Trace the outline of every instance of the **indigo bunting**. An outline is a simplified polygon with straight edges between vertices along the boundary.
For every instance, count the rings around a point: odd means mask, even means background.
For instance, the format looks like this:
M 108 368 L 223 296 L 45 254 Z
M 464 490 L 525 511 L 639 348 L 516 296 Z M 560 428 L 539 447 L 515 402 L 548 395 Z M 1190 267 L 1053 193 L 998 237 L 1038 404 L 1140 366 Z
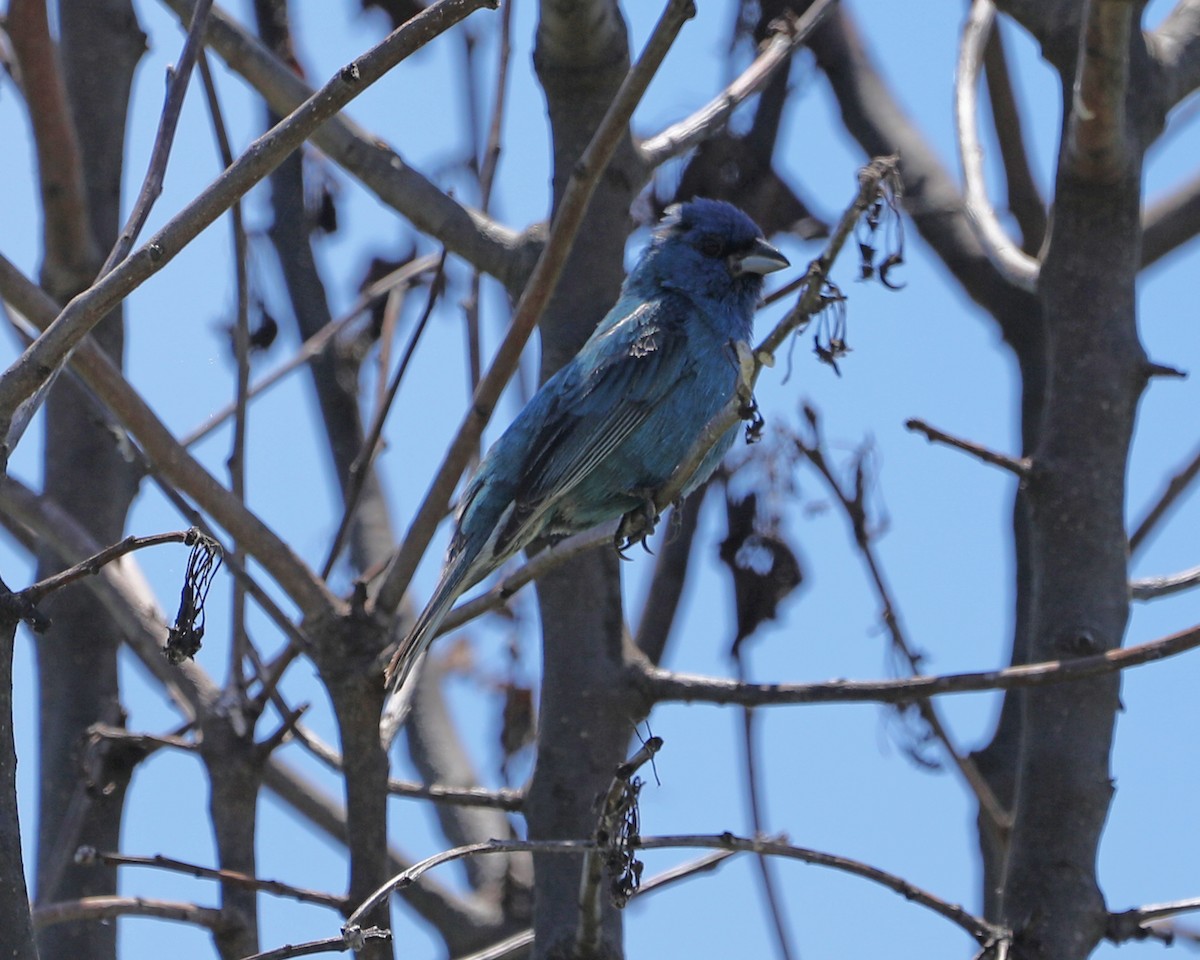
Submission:
M 619 517 L 631 517 L 652 507 L 654 493 L 666 483 L 711 419 L 736 395 L 765 274 L 790 265 L 750 218 L 727 202 L 698 199 L 670 208 L 623 285 L 620 297 L 576 356 L 546 381 L 484 457 L 460 500 L 456 526 L 434 594 L 395 654 L 387 670 L 389 689 L 399 689 L 457 597 L 537 538 L 557 540 Z M 683 488 L 684 497 L 709 477 L 735 439 L 736 426 L 717 441 Z

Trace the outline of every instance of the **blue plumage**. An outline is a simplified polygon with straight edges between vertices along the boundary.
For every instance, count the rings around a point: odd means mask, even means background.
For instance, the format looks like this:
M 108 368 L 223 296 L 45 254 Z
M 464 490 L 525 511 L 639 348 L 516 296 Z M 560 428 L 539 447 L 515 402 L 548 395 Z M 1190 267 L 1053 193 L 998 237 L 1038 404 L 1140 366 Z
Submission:
M 738 343 L 748 344 L 763 275 L 789 264 L 747 216 L 728 203 L 699 199 L 671 208 L 623 286 L 620 297 L 576 356 L 543 385 L 486 455 L 463 494 L 443 571 L 430 601 L 387 668 L 390 688 L 400 687 L 458 595 L 536 539 L 568 536 L 642 508 L 654 491 L 664 485 L 709 421 L 734 397 L 739 377 Z M 689 481 L 685 496 L 709 477 L 734 440 L 736 428 L 720 439 Z

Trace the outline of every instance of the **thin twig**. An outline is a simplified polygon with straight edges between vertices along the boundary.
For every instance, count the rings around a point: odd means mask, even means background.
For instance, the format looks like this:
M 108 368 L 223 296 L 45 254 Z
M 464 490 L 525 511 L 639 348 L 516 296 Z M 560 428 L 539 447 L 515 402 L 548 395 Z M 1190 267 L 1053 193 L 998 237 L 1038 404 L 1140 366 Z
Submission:
M 110 896 L 92 896 L 70 901 L 55 902 L 36 906 L 33 911 L 33 925 L 38 930 L 61 923 L 81 921 L 107 921 L 122 917 L 138 916 L 172 920 L 193 924 L 214 931 L 220 930 L 224 923 L 222 910 L 203 907 L 191 903 L 134 897 Z
M 961 907 L 950 903 L 894 875 L 859 861 L 785 843 L 781 841 L 739 837 L 727 832 L 722 834 L 640 837 L 632 840 L 632 846 L 639 850 L 659 849 L 704 848 L 741 852 L 757 852 L 832 868 L 875 882 L 936 913 L 954 923 L 981 942 L 993 942 L 1010 937 L 1008 931 L 972 915 Z M 445 851 L 430 857 L 391 878 L 354 910 L 343 927 L 344 935 L 353 935 L 359 920 L 381 903 L 394 891 L 407 887 L 434 867 L 470 856 L 522 852 L 575 854 L 597 848 L 595 841 L 575 840 L 491 840 Z
M 241 503 L 177 442 L 175 437 L 92 338 L 84 338 L 72 361 L 81 379 L 144 450 L 146 458 L 166 481 L 165 485 L 183 491 L 245 546 L 299 607 L 305 617 L 312 618 L 340 608 L 341 603 L 291 549 L 252 512 Z M 6 299 L 40 329 L 50 326 L 59 307 L 0 253 L 0 289 Z M 124 270 L 124 264 L 114 270 L 110 277 Z
M 1032 463 L 1028 457 L 1014 458 L 991 450 L 978 444 L 948 434 L 932 426 L 925 421 L 917 418 L 911 418 L 905 422 L 906 429 L 923 434 L 930 443 L 938 442 L 962 451 L 986 463 L 1005 469 L 1023 480 L 1028 479 L 1032 471 Z
M 1157 499 L 1139 523 L 1130 538 L 1129 547 L 1131 555 L 1136 554 L 1175 503 L 1188 489 L 1200 474 L 1200 448 L 1198 448 L 1189 461 L 1185 464 L 1172 476 Z
M 437 784 L 423 784 L 395 779 L 388 779 L 388 791 L 391 795 L 415 799 L 421 799 L 467 807 L 498 809 L 512 812 L 520 809 L 524 801 L 523 791 L 509 789 L 491 790 L 480 787 L 462 787 Z M 297 725 L 295 729 L 296 738 L 311 754 L 335 773 L 344 774 L 344 767 L 342 755 L 305 727 Z
M 357 937 L 352 941 L 343 936 L 334 937 L 292 945 L 286 945 L 243 958 L 243 960 L 286 960 L 290 958 L 330 952 L 359 952 L 366 940 L 391 940 L 392 932 L 375 927 L 366 929 L 357 931 Z
M 141 856 L 98 851 L 82 847 L 76 856 L 76 863 L 89 865 L 95 863 L 110 867 L 127 866 L 149 867 L 203 879 L 210 879 L 291 899 L 301 902 L 315 904 L 341 910 L 345 905 L 345 898 L 333 894 L 302 888 L 279 881 L 255 877 L 236 871 L 208 867 L 159 855 Z
M 124 728 L 102 723 L 94 723 L 88 729 L 88 737 L 130 744 L 146 756 L 162 748 L 172 748 L 190 752 L 195 752 L 198 748 L 195 742 L 178 735 L 167 735 L 132 732 Z
M 142 537 L 130 536 L 102 550 L 90 557 L 17 592 L 16 597 L 23 602 L 35 604 L 54 591 L 85 577 L 95 575 L 107 564 L 127 554 L 140 549 L 171 543 L 182 543 L 190 545 L 196 541 L 200 531 L 193 529 L 169 532 Z
M 1147 905 L 1124 911 L 1110 913 L 1106 927 L 1105 938 L 1118 944 L 1131 940 L 1144 939 L 1148 933 L 1146 929 L 1147 924 L 1183 913 L 1200 911 L 1200 898 L 1189 898 L 1171 902 Z
M 765 683 L 746 684 L 731 680 L 683 674 L 638 664 L 629 667 L 632 682 L 640 685 L 643 694 L 654 702 L 671 702 L 755 705 L 780 705 L 810 703 L 880 703 L 905 704 L 936 696 L 1021 688 L 1079 681 L 1163 660 L 1200 647 L 1200 625 L 1153 641 L 1072 660 L 1048 661 L 989 671 L 942 675 L 919 675 L 906 679 L 859 681 L 839 680 L 805 684 Z
M 834 474 L 826 456 L 816 411 L 808 407 L 805 412 L 813 434 L 811 441 L 797 440 L 797 447 L 810 461 L 840 504 L 851 527 L 855 544 L 864 563 L 882 608 L 881 617 L 891 639 L 893 650 L 903 658 L 911 674 L 920 674 L 921 658 L 914 650 L 902 627 L 897 604 L 892 594 L 873 544 L 874 538 L 869 524 L 865 499 L 865 471 L 861 456 L 856 459 L 854 488 L 849 493 Z M 985 812 L 1000 831 L 1007 830 L 1011 818 L 971 758 L 958 749 L 938 711 L 929 699 L 916 699 L 914 703 L 922 720 L 940 743 Z
M 617 524 L 611 522 L 573 536 L 542 551 L 504 576 L 485 592 L 456 606 L 444 619 L 437 632 L 438 636 L 460 627 L 486 613 L 501 607 L 522 587 L 538 579 L 574 557 L 603 545 L 611 545 Z
M 315 333 L 302 343 L 296 353 L 250 386 L 247 393 L 247 399 L 254 399 L 294 371 L 303 367 L 326 350 L 339 334 L 358 319 L 362 314 L 381 299 L 388 297 L 394 289 L 416 283 L 420 276 L 436 267 L 439 256 L 429 255 L 407 262 L 368 287 L 347 312 Z M 183 435 L 179 442 L 188 448 L 210 434 L 236 413 L 236 404 L 232 402 L 210 415 L 204 423 Z
M 383 578 L 375 600 L 376 609 L 388 614 L 395 612 L 443 516 L 452 493 L 498 401 L 499 396 L 519 362 L 522 350 L 554 291 L 599 179 L 628 130 L 629 119 L 685 21 L 695 12 L 692 0 L 670 0 L 636 64 L 630 70 L 576 165 L 560 201 L 545 244 L 516 309 L 509 330 L 482 381 L 440 467 Z
M 964 177 L 964 208 L 976 236 L 993 266 L 1010 283 L 1025 291 L 1035 292 L 1040 268 L 1038 261 L 1020 249 L 1005 232 L 987 198 L 983 167 L 983 149 L 978 137 L 977 102 L 979 77 L 985 46 L 993 26 L 996 11 L 993 0 L 974 0 L 962 34 L 955 80 L 955 116 L 957 127 L 957 144 Z
M 668 887 L 702 873 L 715 870 L 718 866 L 736 854 L 736 851 L 717 851 L 665 871 L 647 880 L 631 896 L 639 899 L 645 895 Z M 526 929 L 490 945 L 482 950 L 461 958 L 461 960 L 514 960 L 525 955 L 534 938 L 533 929 Z
M 719 95 L 694 113 L 641 143 L 642 156 L 649 169 L 655 169 L 668 160 L 677 156 L 723 129 L 738 106 L 764 88 L 776 73 L 806 41 L 811 34 L 834 8 L 835 0 L 816 0 L 798 18 L 788 15 L 772 23 L 772 32 L 763 44 L 755 60 Z
M 651 737 L 644 742 L 630 759 L 618 765 L 608 791 L 598 802 L 599 812 L 594 833 L 596 845 L 588 850 L 584 856 L 578 900 L 579 920 L 575 943 L 575 955 L 582 957 L 598 955 L 602 918 L 602 885 L 606 872 L 612 872 L 611 853 L 624 837 L 620 824 L 630 815 L 630 808 L 636 816 L 637 793 L 636 772 L 647 763 L 652 763 L 655 756 L 661 749 L 663 742 L 660 737 Z
M 1200 565 L 1187 570 L 1167 576 L 1136 579 L 1130 583 L 1130 591 L 1132 599 L 1146 601 L 1175 594 L 1200 586 Z
M 896 182 L 899 157 L 877 157 L 858 171 L 859 187 L 854 198 L 843 214 L 820 255 L 810 263 L 802 277 L 787 287 L 788 291 L 801 290 L 796 303 L 750 354 L 741 358 L 743 381 L 729 403 L 710 420 L 666 484 L 654 493 L 654 503 L 659 514 L 678 499 L 687 483 L 714 444 L 739 422 L 752 398 L 754 388 L 764 366 L 773 366 L 776 353 L 789 337 L 829 305 L 826 296 L 828 277 L 833 264 L 864 214 L 884 197 Z
M 322 579 L 328 579 L 350 529 L 365 483 L 378 450 L 383 429 L 401 383 L 429 321 L 444 285 L 444 267 L 448 251 L 443 249 L 430 284 L 425 307 L 412 332 L 404 353 L 376 410 L 359 452 L 350 467 L 346 483 L 343 514 L 321 572 Z
M 413 17 L 361 57 L 345 66 L 314 95 L 249 147 L 240 158 L 144 245 L 86 291 L 73 299 L 28 350 L 0 378 L 0 434 L 5 434 L 14 410 L 64 363 L 81 340 L 118 303 L 169 262 L 206 227 L 274 169 L 314 131 L 399 62 L 480 7 L 492 5 L 496 0 L 439 0 Z
M 312 133 L 311 143 L 379 198 L 382 203 L 396 210 L 420 233 L 433 236 L 459 256 L 501 280 L 511 290 L 518 289 L 532 265 L 536 240 L 533 234 L 518 232 L 458 202 L 420 172 L 410 166 L 383 138 L 358 126 L 344 114 L 338 114 Z M 219 7 L 214 7 L 209 23 L 207 42 L 263 99 L 274 114 L 286 117 L 314 93 L 299 75 Z M 181 19 L 189 16 L 197 0 L 162 0 Z
M 249 364 L 249 305 L 248 242 L 242 214 L 242 205 L 239 199 L 230 208 L 235 270 L 236 306 L 232 337 L 236 366 L 233 437 L 228 461 L 231 493 L 242 503 L 246 502 L 245 484 L 247 412 L 250 369 Z M 228 682 L 237 690 L 240 698 L 244 698 L 245 690 L 244 662 L 249 654 L 250 644 L 246 629 L 246 591 L 241 581 L 235 578 L 231 606 L 232 631 Z M 201 48 L 199 62 L 203 88 L 223 166 L 228 169 L 234 161 L 232 149 L 219 100 L 206 55 Z M 245 565 L 245 550 L 235 540 L 231 561 Z M 203 31 L 203 24 L 195 21 L 201 14 L 198 6 L 189 35 L 189 44 L 198 28 Z M 140 226 L 140 222 L 129 239 L 128 251 Z M 203 12 L 206 18 L 212 0 L 208 0 Z M 109 259 L 118 252 L 120 240 Z M 160 171 L 158 190 L 162 190 Z
M 213 0 L 197 0 L 179 59 L 173 68 L 168 67 L 169 81 L 163 109 L 143 183 L 126 222 L 98 274 L 98 279 L 110 272 L 131 250 L 153 207 L 162 192 L 164 177 L 183 104 L 197 58 L 203 47 L 203 37 Z
M 993 128 L 997 138 L 1005 180 L 1008 205 L 1021 231 L 1023 250 L 1034 256 L 1043 243 L 1047 225 L 1046 207 L 1031 170 L 1029 152 L 1024 136 L 1018 102 L 1013 89 L 1002 32 L 993 28 L 984 49 L 984 66 Z
M 742 723 L 745 782 L 753 832 L 756 838 L 766 837 L 761 798 L 759 768 L 755 737 L 755 707 L 745 705 L 742 710 Z M 792 960 L 793 954 L 791 943 L 769 858 L 759 851 L 755 856 L 763 892 L 780 956 L 785 960 Z M 739 682 L 747 682 L 747 669 L 741 646 L 735 646 L 733 655 L 737 670 Z

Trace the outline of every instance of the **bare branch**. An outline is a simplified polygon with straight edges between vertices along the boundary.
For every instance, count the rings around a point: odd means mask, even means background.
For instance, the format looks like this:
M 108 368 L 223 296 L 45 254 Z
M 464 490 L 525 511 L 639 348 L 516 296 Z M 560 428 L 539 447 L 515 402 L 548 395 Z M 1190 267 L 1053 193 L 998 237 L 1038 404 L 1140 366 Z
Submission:
M 88 337 L 84 339 L 71 360 L 84 382 L 135 439 L 163 479 L 185 493 L 245 547 L 292 598 L 308 618 L 338 608 L 340 603 L 294 552 L 205 469 L 180 444 L 110 360 Z M 7 259 L 0 255 L 0 294 L 37 326 L 43 327 L 53 319 L 58 307 L 35 285 L 22 275 Z M 116 275 L 124 267 L 118 267 L 110 276 Z
M 1068 683 L 1114 672 L 1172 657 L 1200 646 L 1200 625 L 1150 642 L 1077 659 L 1049 661 L 983 672 L 945 675 L 921 675 L 899 680 L 853 681 L 840 680 L 806 684 L 760 683 L 755 684 L 676 673 L 636 663 L 629 668 L 633 682 L 639 684 L 648 698 L 656 702 L 697 702 L 746 705 L 778 705 L 812 703 L 908 703 L 935 696 Z
M 58 573 L 44 579 L 18 592 L 16 596 L 31 604 L 35 604 L 56 590 L 85 577 L 95 575 L 106 565 L 133 551 L 169 543 L 180 543 L 191 545 L 200 535 L 198 530 L 191 529 L 141 537 L 131 536 Z
M 1130 591 L 1132 599 L 1146 601 L 1182 592 L 1200 585 L 1200 565 L 1173 575 L 1139 579 L 1131 582 Z
M 796 439 L 797 447 L 810 461 L 840 504 L 849 523 L 855 543 L 882 607 L 881 620 L 890 637 L 893 650 L 902 658 L 914 676 L 920 672 L 922 662 L 903 629 L 898 607 L 885 577 L 874 543 L 874 536 L 869 524 L 865 492 L 865 468 L 861 452 L 855 459 L 854 482 L 850 489 L 835 476 L 828 459 L 815 410 L 806 406 L 805 413 L 812 435 L 810 440 Z M 942 746 L 978 802 L 980 808 L 1000 830 L 1006 829 L 1012 819 L 972 759 L 959 750 L 938 710 L 930 700 L 922 698 L 915 701 L 916 710 L 932 735 Z
M 1148 905 L 1124 911 L 1110 913 L 1106 927 L 1105 938 L 1118 944 L 1133 940 L 1145 939 L 1152 932 L 1146 927 L 1155 921 L 1190 912 L 1200 911 L 1200 898 L 1190 898 L 1166 903 Z
M 323 353 L 339 335 L 375 303 L 387 297 L 395 290 L 415 285 L 422 275 L 436 268 L 440 256 L 430 255 L 409 261 L 368 287 L 345 314 L 325 326 L 302 343 L 294 355 L 250 385 L 247 391 L 247 401 L 265 392 L 289 374 L 304 367 L 315 357 Z M 231 402 L 210 415 L 202 424 L 180 438 L 180 443 L 185 447 L 189 447 L 210 434 L 236 413 L 237 405 Z
M 1182 184 L 1170 193 L 1158 199 L 1144 211 L 1142 221 L 1142 267 L 1148 266 L 1192 240 L 1200 233 L 1200 174 Z
M 953 922 L 982 943 L 994 943 L 1010 936 L 1008 932 L 894 875 L 859 861 L 789 844 L 775 840 L 744 838 L 727 832 L 722 834 L 639 837 L 632 840 L 631 847 L 642 850 L 659 849 L 700 848 L 759 853 L 832 868 L 872 881 L 889 889 Z M 352 935 L 359 919 L 380 903 L 394 890 L 402 889 L 433 868 L 445 863 L 471 856 L 527 851 L 554 854 L 573 854 L 598 848 L 594 841 L 575 840 L 509 841 L 494 840 L 445 851 L 430 857 L 391 879 L 353 912 L 343 927 L 344 935 Z
M 1200 447 L 1189 460 L 1170 478 L 1162 492 L 1135 529 L 1129 540 L 1130 554 L 1136 554 L 1161 522 L 1174 504 L 1188 489 L 1200 474 Z
M 715 870 L 719 865 L 734 855 L 736 851 L 717 851 L 665 871 L 647 880 L 634 892 L 633 897 L 638 898 L 655 891 L 663 889 L 702 873 Z M 519 932 L 482 950 L 464 957 L 460 960 L 516 960 L 520 957 L 524 957 L 534 938 L 532 928 Z
M 429 800 L 436 803 L 444 803 L 467 807 L 481 807 L 515 812 L 521 810 L 524 800 L 523 791 L 509 789 L 491 790 L 479 787 L 456 787 L 437 784 L 421 784 L 409 781 L 388 779 L 388 792 L 394 796 Z
M 7 425 L 17 407 L 54 373 L 86 335 L 110 309 L 170 261 L 206 227 L 277 166 L 315 130 L 399 62 L 481 6 L 491 5 L 495 0 L 438 0 L 358 59 L 343 67 L 325 86 L 262 137 L 140 249 L 68 305 L 30 348 L 0 378 L 0 424 Z
M 1168 107 L 1178 104 L 1200 86 L 1200 0 L 1179 0 L 1175 7 L 1148 39 L 1151 53 L 1162 67 L 1162 78 L 1166 85 L 1166 101 Z
M 979 75 L 985 48 L 995 20 L 994 0 L 974 0 L 962 36 L 955 82 L 955 115 L 957 127 L 957 144 L 964 177 L 965 211 L 977 238 L 993 265 L 1010 283 L 1030 293 L 1036 289 L 1039 263 L 1014 243 L 1000 224 L 987 197 L 983 169 L 983 149 L 978 137 L 977 103 Z
M 181 111 L 197 56 L 202 47 L 202 37 L 213 0 L 197 0 L 185 41 L 177 63 L 169 71 L 169 80 L 164 106 L 152 148 L 145 178 L 127 221 L 116 242 L 99 271 L 98 277 L 103 277 L 129 253 L 162 190 L 163 180 Z
M 597 184 L 622 139 L 627 136 L 629 119 L 685 21 L 695 12 L 691 0 L 670 0 L 636 64 L 631 68 L 573 172 L 559 204 L 546 243 L 514 313 L 510 328 L 477 390 L 467 414 L 451 442 L 445 458 L 414 517 L 376 595 L 375 608 L 389 614 L 396 610 L 445 512 L 449 499 L 498 401 L 499 396 L 517 366 L 523 347 L 552 295 Z
M 1129 138 L 1125 108 L 1129 74 L 1129 45 L 1142 5 L 1131 0 L 1088 0 L 1086 5 L 1063 154 L 1064 168 L 1082 180 L 1097 183 L 1113 183 L 1129 169 L 1134 157 Z
M 404 352 L 375 412 L 359 453 L 350 465 L 343 495 L 344 506 L 341 520 L 321 571 L 322 578 L 328 578 L 345 542 L 375 457 L 378 452 L 383 429 L 402 381 L 444 286 L 444 270 L 447 251 L 443 248 L 430 284 L 424 309 L 412 331 Z
M 355 937 L 339 936 L 292 945 L 288 945 L 255 954 L 243 960 L 286 960 L 290 958 L 330 952 L 359 952 L 367 940 L 392 940 L 391 932 L 372 927 L 356 931 Z
M 211 868 L 159 855 L 149 856 L 139 856 L 105 852 L 82 848 L 76 855 L 76 863 L 100 863 L 107 866 L 138 866 L 155 868 L 203 879 L 212 879 L 302 902 L 315 904 L 341 910 L 344 906 L 344 898 L 328 893 L 301 888 L 280 881 L 253 877 L 231 870 Z
M 908 430 L 923 434 L 930 443 L 941 443 L 964 452 L 984 462 L 1008 471 L 1023 480 L 1028 479 L 1032 470 L 1032 462 L 1027 458 L 1013 458 L 969 441 L 949 435 L 918 418 L 911 418 L 904 423 Z
M 494 276 L 511 290 L 519 287 L 530 270 L 530 257 L 521 253 L 525 237 L 448 196 L 420 172 L 408 166 L 393 148 L 343 115 L 337 115 L 311 134 L 312 143 L 423 233 L 429 235 L 474 266 Z M 285 117 L 314 94 L 311 88 L 259 41 L 219 7 L 213 7 L 206 42 L 263 97 L 272 111 Z M 198 0 L 163 0 L 179 17 L 189 17 Z
M 78 289 L 88 283 L 100 258 L 89 223 L 88 206 L 78 134 L 70 114 L 57 47 L 51 37 L 45 0 L 14 0 L 9 5 L 5 27 L 20 67 L 37 153 L 44 227 L 43 248 L 47 257 L 42 278 L 48 288 L 61 295 L 64 290 Z
M 993 121 L 1004 171 L 1009 208 L 1021 229 L 1023 251 L 1035 256 L 1044 241 L 1047 227 L 1046 206 L 1032 173 L 1019 110 L 1011 81 L 1006 51 L 1000 30 L 992 29 L 984 50 L 984 67 Z
M 816 0 L 799 18 L 785 17 L 773 24 L 774 30 L 751 65 L 719 95 L 699 110 L 655 135 L 644 140 L 640 144 L 643 160 L 649 169 L 654 169 L 724 129 L 731 115 L 741 103 L 762 90 L 776 73 L 806 41 L 832 10 L 836 0 Z
M 611 545 L 615 529 L 615 522 L 605 524 L 571 537 L 542 551 L 500 579 L 487 591 L 455 607 L 445 618 L 439 628 L 438 635 L 454 630 L 484 614 L 501 607 L 521 588 L 582 553 L 603 545 Z
M 801 290 L 796 303 L 753 350 L 740 358 L 742 381 L 729 403 L 710 420 L 693 445 L 688 454 L 675 469 L 667 483 L 654 493 L 654 507 L 659 514 L 679 499 L 686 484 L 714 444 L 740 421 L 752 404 L 753 390 L 763 366 L 773 366 L 775 354 L 789 337 L 829 305 L 826 295 L 829 273 L 836 258 L 864 214 L 878 202 L 885 202 L 897 182 L 898 157 L 878 157 L 858 172 L 859 189 L 818 257 L 810 263 L 802 277 L 783 290 L 789 291 L 797 287 Z
M 214 931 L 222 929 L 225 920 L 219 909 L 201 907 L 190 903 L 147 899 L 139 897 L 95 896 L 76 900 L 36 906 L 33 911 L 34 928 L 39 930 L 57 924 L 83 920 L 94 921 L 112 920 L 121 917 L 138 916 L 172 920 L 193 924 Z
M 594 832 L 595 846 L 589 849 L 584 858 L 578 897 L 579 919 L 575 943 L 575 955 L 583 957 L 595 955 L 599 952 L 602 922 L 601 886 L 606 874 L 612 871 L 611 860 L 612 852 L 626 834 L 631 814 L 636 817 L 638 784 L 634 779 L 635 772 L 647 763 L 651 763 L 664 742 L 658 737 L 652 737 L 645 741 L 632 757 L 618 766 L 607 792 L 598 802 L 599 811 Z

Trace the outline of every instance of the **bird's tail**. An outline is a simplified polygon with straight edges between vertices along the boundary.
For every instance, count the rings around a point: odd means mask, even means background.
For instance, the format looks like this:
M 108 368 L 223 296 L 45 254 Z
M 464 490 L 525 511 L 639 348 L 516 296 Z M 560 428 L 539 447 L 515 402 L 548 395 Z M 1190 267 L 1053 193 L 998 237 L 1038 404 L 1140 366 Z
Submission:
M 402 688 L 432 640 L 454 601 L 466 585 L 464 581 L 468 572 L 468 564 L 460 562 L 445 570 L 427 604 L 408 633 L 400 643 L 385 672 L 385 680 L 389 693 L 394 694 Z

